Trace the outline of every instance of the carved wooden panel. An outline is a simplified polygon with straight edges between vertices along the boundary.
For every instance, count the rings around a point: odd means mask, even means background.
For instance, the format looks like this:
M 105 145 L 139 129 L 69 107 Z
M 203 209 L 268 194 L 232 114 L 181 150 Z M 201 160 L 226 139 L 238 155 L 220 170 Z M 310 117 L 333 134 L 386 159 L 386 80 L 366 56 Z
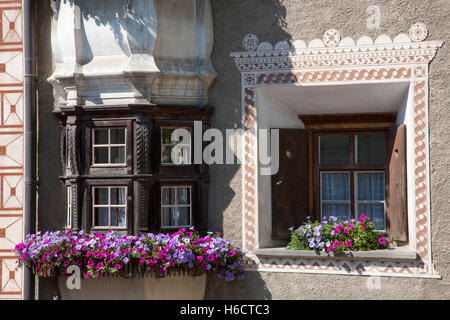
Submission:
M 149 172 L 150 164 L 150 133 L 149 120 L 139 116 L 136 120 L 136 134 L 135 132 L 136 140 L 136 160 L 135 158 L 136 172 L 138 174 L 145 174 Z

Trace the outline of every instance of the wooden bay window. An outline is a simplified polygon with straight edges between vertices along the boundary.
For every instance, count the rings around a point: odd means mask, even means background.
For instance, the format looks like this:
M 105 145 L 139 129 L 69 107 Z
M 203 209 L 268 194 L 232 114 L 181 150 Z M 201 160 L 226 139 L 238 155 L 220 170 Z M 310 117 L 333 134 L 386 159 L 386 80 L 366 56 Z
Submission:
M 89 107 L 81 106 L 65 110 L 60 116 L 64 126 L 62 133 L 61 148 L 64 174 L 61 178 L 67 186 L 66 215 L 66 228 L 102 231 L 113 229 L 122 233 L 159 232 L 172 232 L 184 227 L 195 226 L 199 231 L 206 230 L 208 181 L 206 164 L 194 164 L 192 160 L 193 140 L 188 138 L 180 144 L 171 134 L 179 128 L 192 134 L 195 121 L 201 121 L 203 125 L 207 125 L 207 118 L 212 111 L 211 107 L 186 107 L 145 105 L 147 106 L 115 106 Z M 178 152 L 176 162 L 172 161 L 172 150 Z

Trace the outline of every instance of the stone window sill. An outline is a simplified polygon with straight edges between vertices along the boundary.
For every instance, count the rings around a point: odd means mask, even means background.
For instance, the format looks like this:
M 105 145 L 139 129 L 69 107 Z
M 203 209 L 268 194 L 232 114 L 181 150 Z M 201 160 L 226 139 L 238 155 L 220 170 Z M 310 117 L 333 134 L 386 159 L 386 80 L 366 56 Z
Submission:
M 404 261 L 417 261 L 417 252 L 407 246 L 402 247 L 398 247 L 385 249 L 366 251 L 356 251 L 334 252 L 329 253 L 310 250 L 288 250 L 285 248 L 265 248 L 255 249 L 254 252 L 257 256 L 264 257 L 303 258 L 339 259 L 358 260 L 366 260 L 383 261 L 387 260 Z

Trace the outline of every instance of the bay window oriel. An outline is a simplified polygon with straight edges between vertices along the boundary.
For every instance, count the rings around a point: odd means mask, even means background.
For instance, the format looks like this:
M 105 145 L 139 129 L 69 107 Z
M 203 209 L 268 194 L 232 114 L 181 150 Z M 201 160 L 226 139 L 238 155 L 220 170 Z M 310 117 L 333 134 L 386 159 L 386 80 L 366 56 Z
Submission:
M 177 129 L 182 129 L 189 133 L 193 132 L 194 121 L 201 121 L 204 127 L 208 126 L 208 118 L 212 111 L 212 107 L 190 107 L 143 105 L 93 107 L 93 106 L 61 107 L 60 119 L 63 124 L 61 147 L 64 174 L 61 178 L 67 186 L 66 228 L 103 231 L 114 229 L 122 233 L 159 232 L 172 232 L 181 227 L 195 226 L 199 231 L 205 230 L 207 210 L 208 175 L 206 165 L 192 163 L 193 140 L 185 140 L 180 144 L 172 138 L 172 133 Z M 175 146 L 179 157 L 174 163 L 170 155 Z

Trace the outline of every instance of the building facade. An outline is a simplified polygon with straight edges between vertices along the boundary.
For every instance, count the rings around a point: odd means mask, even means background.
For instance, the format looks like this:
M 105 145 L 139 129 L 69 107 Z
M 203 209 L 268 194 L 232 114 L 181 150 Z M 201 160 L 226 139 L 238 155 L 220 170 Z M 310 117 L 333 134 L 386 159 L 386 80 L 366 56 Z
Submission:
M 450 14 L 449 1 L 339 1 L 251 0 L 127 1 L 47 0 L 35 1 L 1 1 L 0 81 L 2 116 L 0 159 L 2 201 L 0 215 L 0 298 L 27 298 L 50 299 L 58 297 L 57 282 L 50 278 L 28 279 L 22 270 L 15 270 L 14 244 L 19 243 L 31 225 L 34 230 L 103 230 L 113 228 L 123 233 L 166 232 L 193 225 L 202 231 L 219 231 L 247 251 L 245 280 L 227 283 L 208 276 L 205 299 L 450 299 L 450 271 L 446 244 L 450 239 L 449 226 L 448 177 L 450 166 L 448 99 L 449 50 L 446 23 Z M 362 212 L 371 216 L 390 241 L 390 250 L 332 256 L 307 252 L 285 252 L 289 227 L 300 223 L 307 215 L 316 218 L 330 214 L 357 218 Z M 193 155 L 208 146 L 208 140 L 195 140 L 195 133 L 203 133 L 211 127 L 233 136 L 234 164 L 196 162 Z M 33 81 L 26 64 L 36 58 L 36 100 L 35 135 L 27 135 L 33 115 L 23 111 L 28 100 L 26 81 Z M 279 131 L 278 166 L 270 166 L 263 151 L 270 144 L 261 131 Z M 36 192 L 26 193 L 28 160 L 31 141 L 36 141 Z M 169 137 L 176 128 L 193 134 L 194 139 L 183 142 L 176 164 L 170 156 L 175 144 Z M 29 3 L 34 7 L 34 49 L 29 57 L 26 38 Z M 31 296 L 26 291 L 32 281 L 35 285 Z M 31 220 L 26 210 L 34 211 Z M 275 148 L 270 148 L 273 161 Z

